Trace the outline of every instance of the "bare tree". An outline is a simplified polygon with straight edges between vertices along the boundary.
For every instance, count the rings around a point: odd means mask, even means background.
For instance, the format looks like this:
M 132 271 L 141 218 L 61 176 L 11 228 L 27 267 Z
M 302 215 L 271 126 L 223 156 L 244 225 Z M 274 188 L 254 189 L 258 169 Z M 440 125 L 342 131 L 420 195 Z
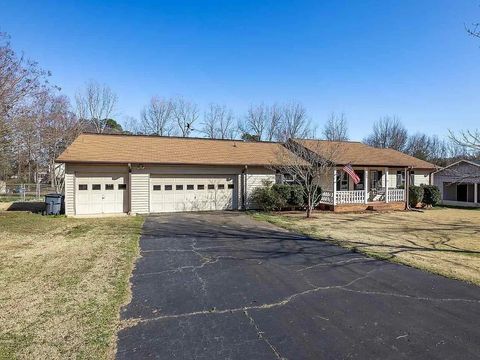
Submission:
M 338 114 L 332 113 L 324 127 L 323 131 L 323 135 L 324 139 L 332 141 L 344 141 L 348 140 L 348 125 L 347 120 L 344 113 Z
M 62 173 L 59 173 L 60 168 L 54 161 L 78 135 L 81 131 L 80 125 L 75 115 L 71 109 L 70 103 L 67 97 L 52 95 L 46 98 L 41 106 L 44 108 L 43 115 L 39 120 L 41 132 L 41 146 L 44 165 L 48 170 L 51 185 L 59 192 L 63 189 L 63 180 Z
M 244 134 L 248 134 L 257 138 L 260 140 L 263 140 L 266 124 L 267 108 L 263 103 L 259 105 L 250 105 L 250 106 L 245 117 L 244 122 L 239 124 L 239 130 Z
M 96 133 L 104 133 L 107 128 L 107 121 L 111 118 L 115 111 L 118 99 L 116 94 L 106 85 L 101 85 L 94 81 L 90 81 L 86 85 L 83 91 L 78 91 L 75 96 L 77 116 L 82 121 L 91 125 Z
M 143 132 L 147 134 L 153 134 L 163 136 L 169 136 L 173 133 L 175 126 L 173 118 L 173 111 L 174 107 L 172 101 L 173 100 L 156 97 L 152 97 L 149 104 L 144 108 L 141 114 Z
M 456 134 L 449 130 L 449 136 L 451 140 L 455 145 L 459 146 L 464 149 L 467 154 L 471 156 L 480 156 L 480 132 L 479 128 L 474 130 L 463 130 Z
M 51 73 L 40 68 L 36 62 L 27 59 L 22 55 L 18 55 L 13 49 L 10 43 L 10 37 L 5 33 L 0 33 L 0 176 L 6 178 L 14 168 L 18 169 L 19 160 L 24 160 L 24 153 L 20 154 L 16 153 L 16 149 L 23 145 L 21 140 L 17 144 L 15 141 L 18 137 L 14 129 L 14 120 L 17 125 L 21 117 L 26 124 L 25 119 L 31 115 L 29 108 L 43 92 L 56 88 L 47 82 Z
M 124 132 L 128 134 L 135 134 L 133 135 L 145 134 L 143 127 L 141 123 L 139 123 L 138 119 L 132 116 L 125 116 L 123 120 L 122 125 Z
M 400 151 L 404 151 L 408 138 L 408 134 L 406 129 L 403 125 L 398 117 L 394 116 L 385 116 L 374 123 L 373 128 L 373 133 L 363 140 L 365 144 L 380 148 L 391 148 Z
M 208 109 L 205 113 L 204 116 L 202 132 L 204 133 L 206 137 L 214 139 L 231 139 L 235 137 L 235 132 L 233 112 L 224 105 L 214 104 L 210 104 Z
M 12 48 L 10 42 L 10 37 L 5 33 L 0 33 L 0 117 L 5 121 L 14 114 L 17 107 L 28 102 L 42 92 L 52 87 L 48 82 L 48 77 L 52 74 L 38 67 L 38 63 L 27 59 L 23 55 L 18 56 Z
M 283 111 L 282 121 L 279 127 L 277 138 L 277 140 L 282 141 L 287 141 L 288 139 L 303 138 L 312 137 L 312 131 L 310 119 L 308 118 L 306 108 L 301 104 L 296 102 L 292 102 L 287 104 L 282 107 Z
M 275 163 L 270 167 L 281 174 L 287 175 L 296 180 L 298 184 L 302 185 L 304 196 L 306 200 L 306 217 L 309 218 L 321 199 L 321 179 L 327 178 L 332 176 L 335 166 L 334 159 L 338 149 L 338 145 L 333 145 L 327 149 L 318 149 L 320 151 L 314 151 L 315 149 L 308 149 L 296 141 L 289 139 L 278 151 Z
M 266 110 L 266 123 L 265 136 L 265 140 L 270 141 L 276 140 L 284 120 L 284 114 L 283 107 L 275 102 L 273 105 L 269 106 Z
M 194 129 L 193 127 L 194 123 L 198 120 L 199 114 L 198 106 L 194 103 L 179 97 L 173 101 L 173 109 L 172 114 L 180 132 L 183 137 L 188 137 Z

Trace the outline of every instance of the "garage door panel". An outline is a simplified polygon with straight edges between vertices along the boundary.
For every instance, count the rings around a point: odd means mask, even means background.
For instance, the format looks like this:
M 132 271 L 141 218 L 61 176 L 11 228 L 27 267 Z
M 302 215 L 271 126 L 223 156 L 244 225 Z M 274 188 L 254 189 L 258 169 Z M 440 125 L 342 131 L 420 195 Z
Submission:
M 75 200 L 76 214 L 81 215 L 87 214 L 118 213 L 128 212 L 129 207 L 128 198 L 128 186 L 127 182 L 128 174 L 76 174 L 76 185 Z
M 151 212 L 192 211 L 221 210 L 232 209 L 232 204 L 234 189 L 234 177 L 230 176 L 178 175 L 151 175 L 150 180 L 151 202 Z

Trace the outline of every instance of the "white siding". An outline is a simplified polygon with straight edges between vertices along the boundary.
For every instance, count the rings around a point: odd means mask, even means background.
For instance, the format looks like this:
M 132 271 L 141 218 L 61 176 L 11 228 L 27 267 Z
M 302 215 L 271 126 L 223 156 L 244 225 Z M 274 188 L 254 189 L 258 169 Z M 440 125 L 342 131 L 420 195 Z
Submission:
M 318 177 L 319 184 L 323 192 L 324 191 L 333 191 L 333 169 L 327 171 L 327 173 L 320 175 L 319 179 Z
M 66 167 L 65 176 L 65 213 L 68 217 L 75 214 L 75 197 L 74 199 L 75 191 L 75 178 L 74 173 L 71 168 L 68 166 Z
M 276 174 L 247 174 L 246 179 L 247 177 L 247 201 L 246 205 L 247 209 L 252 209 L 257 207 L 251 200 L 251 195 L 253 191 L 257 188 L 265 186 L 266 181 L 272 183 L 270 184 L 275 184 L 276 178 Z
M 135 214 L 138 213 L 149 213 L 150 209 L 149 203 L 150 199 L 149 187 L 150 183 L 150 173 L 134 173 L 133 170 L 130 176 L 130 200 L 131 198 L 130 209 L 131 213 Z
M 415 185 L 418 186 L 423 185 L 429 185 L 429 176 L 430 172 L 426 171 L 417 170 L 413 170 L 415 174 L 414 175 L 414 184 L 411 185 Z
M 396 188 L 397 184 L 397 175 L 396 170 L 390 169 L 389 170 L 388 181 L 387 183 L 389 188 Z

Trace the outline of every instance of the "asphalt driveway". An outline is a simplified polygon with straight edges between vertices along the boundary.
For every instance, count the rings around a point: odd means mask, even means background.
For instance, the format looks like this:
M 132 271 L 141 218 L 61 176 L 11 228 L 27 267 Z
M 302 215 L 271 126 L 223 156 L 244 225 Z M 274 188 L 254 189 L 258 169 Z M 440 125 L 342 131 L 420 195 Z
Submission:
M 367 359 L 478 359 L 480 355 L 480 287 L 434 275 L 408 267 L 371 259 L 330 244 L 288 232 L 268 224 L 257 222 L 240 213 L 189 213 L 151 216 L 146 220 L 141 241 L 141 257 L 138 261 L 132 279 L 133 300 L 121 312 L 126 326 L 119 332 L 117 359 Z

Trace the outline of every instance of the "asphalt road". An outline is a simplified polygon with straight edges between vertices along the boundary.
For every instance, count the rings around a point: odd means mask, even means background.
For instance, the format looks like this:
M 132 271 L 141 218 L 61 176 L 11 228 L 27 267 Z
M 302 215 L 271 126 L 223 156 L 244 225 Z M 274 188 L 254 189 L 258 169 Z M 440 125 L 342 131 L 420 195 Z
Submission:
M 118 359 L 416 359 L 478 359 L 480 355 L 480 288 L 408 267 L 371 259 L 336 246 L 285 231 L 268 224 L 257 222 L 240 213 L 183 213 L 147 217 L 141 242 L 141 254 L 132 277 L 133 300 L 122 311 L 121 316 L 128 325 L 119 332 L 117 351 Z

